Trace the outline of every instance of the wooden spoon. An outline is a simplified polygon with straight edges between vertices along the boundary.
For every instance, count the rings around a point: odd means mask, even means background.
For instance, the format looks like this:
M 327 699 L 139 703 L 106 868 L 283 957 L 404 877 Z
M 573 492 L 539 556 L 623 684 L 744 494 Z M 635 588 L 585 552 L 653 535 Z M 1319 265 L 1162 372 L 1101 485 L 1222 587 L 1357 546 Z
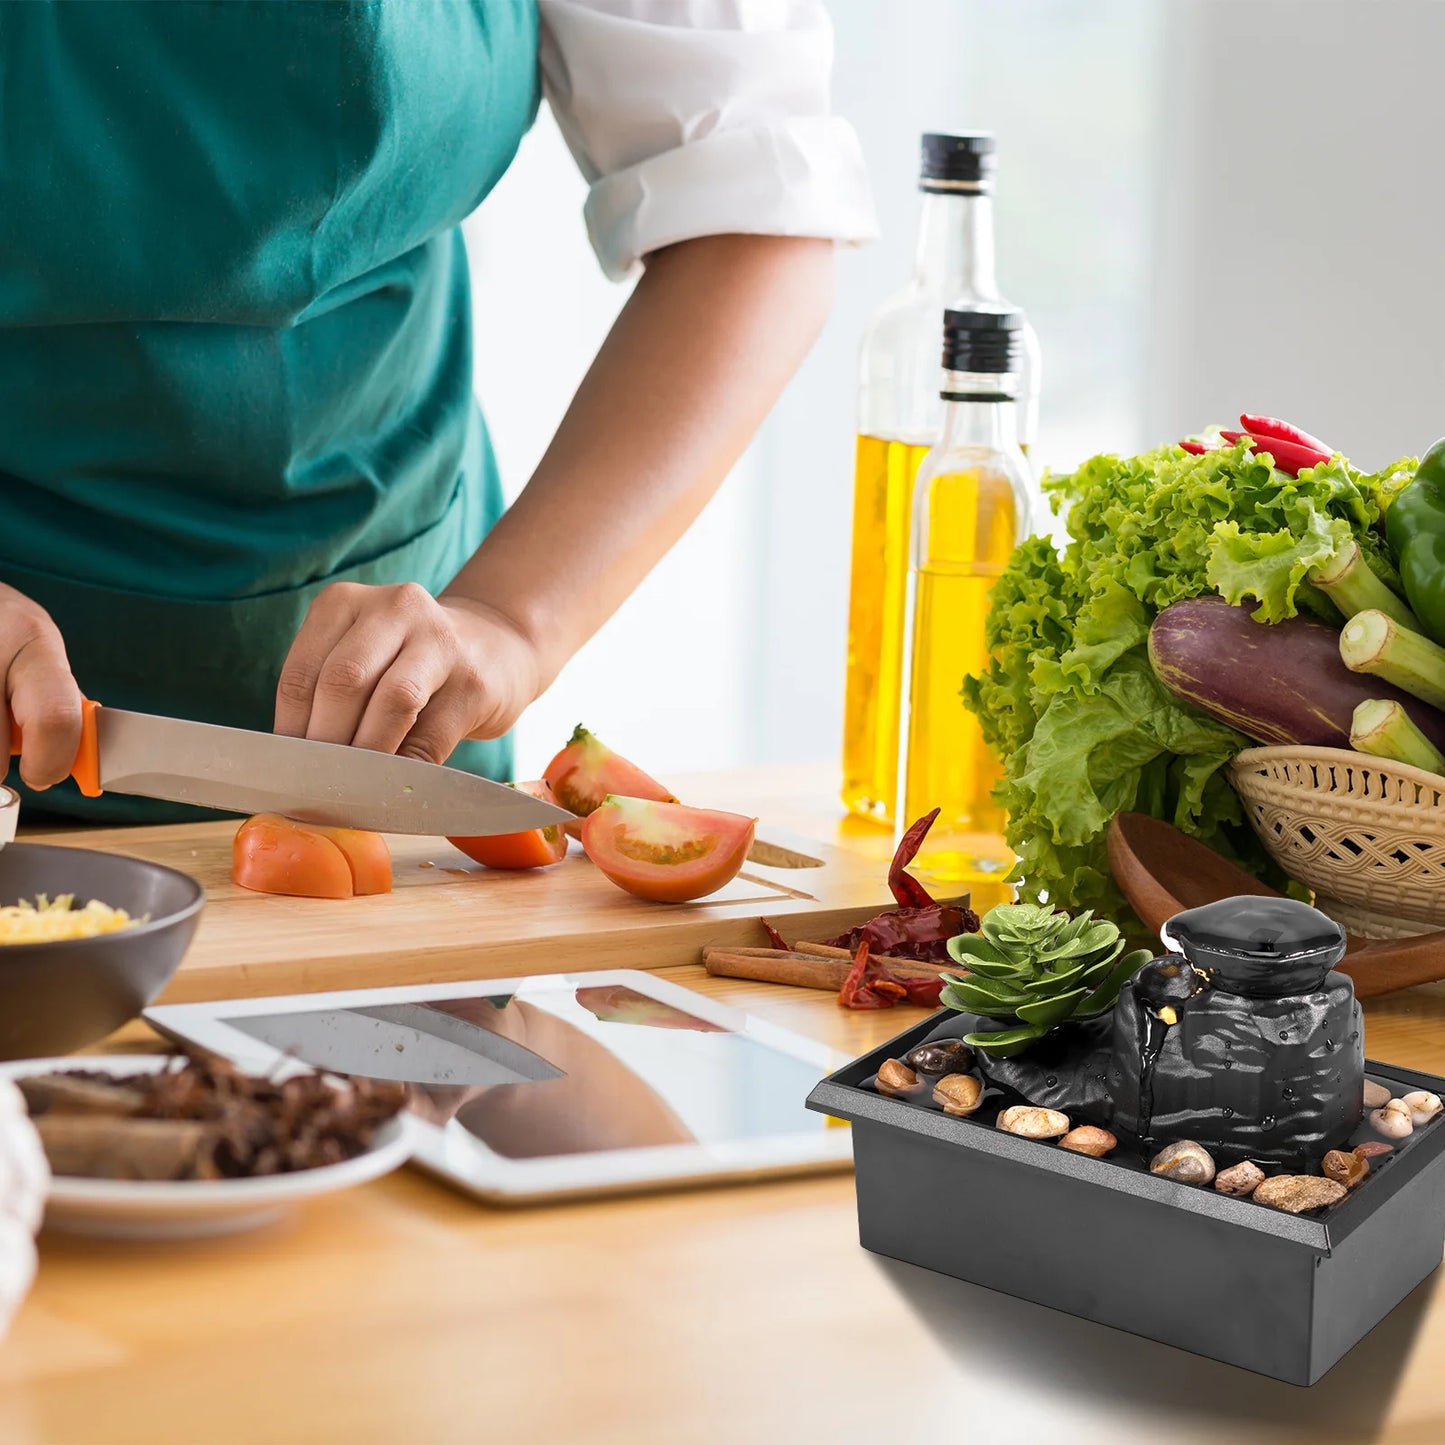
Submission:
M 1112 819 L 1108 836 L 1108 854 L 1115 881 L 1145 924 L 1157 934 L 1165 921 L 1177 912 L 1237 895 L 1278 896 L 1275 891 L 1204 844 L 1166 823 L 1139 813 L 1121 812 Z M 1339 970 L 1352 979 L 1357 997 L 1371 997 L 1445 978 L 1445 933 L 1438 932 L 1392 940 L 1369 940 L 1350 935 L 1346 958 Z

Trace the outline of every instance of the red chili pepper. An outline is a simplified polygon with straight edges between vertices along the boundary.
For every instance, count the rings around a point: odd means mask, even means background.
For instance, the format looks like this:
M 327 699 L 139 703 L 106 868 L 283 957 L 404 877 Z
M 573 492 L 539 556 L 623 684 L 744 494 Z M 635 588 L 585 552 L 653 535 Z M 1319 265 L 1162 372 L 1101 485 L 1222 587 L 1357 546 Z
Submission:
M 765 919 L 758 919 L 767 935 L 770 947 L 783 951 L 790 951 L 789 946 L 778 931 Z
M 905 990 L 908 1003 L 913 1006 L 934 1009 L 939 1008 L 943 979 L 904 978 L 899 980 Z
M 865 985 L 869 961 L 869 948 L 866 942 L 858 947 L 854 962 L 839 992 L 838 1001 L 841 1006 L 853 1009 L 880 1009 L 892 1006 L 893 1000 L 883 998 Z
M 1187 452 L 1196 455 L 1204 455 L 1214 449 L 1207 446 L 1203 443 L 1187 439 L 1179 441 L 1178 445 Z
M 1269 453 L 1273 458 L 1275 466 L 1281 471 L 1297 477 L 1303 470 L 1322 464 L 1330 459 L 1330 454 L 1291 442 L 1272 438 L 1258 438 L 1249 433 L 1237 431 L 1222 431 L 1221 435 L 1230 442 L 1248 440 L 1256 450 Z
M 1327 443 L 1280 419 L 1252 414 L 1240 414 L 1240 425 L 1250 434 L 1262 442 L 1267 439 L 1285 441 L 1323 453 L 1328 457 L 1334 451 Z
M 838 1001 L 841 1006 L 858 1010 L 878 1010 L 891 1007 L 904 1000 L 917 1007 L 938 1008 L 942 985 L 942 979 L 900 978 L 885 966 L 871 958 L 869 944 L 865 941 L 858 946 L 855 959 L 839 992 Z
M 905 985 L 895 980 L 884 971 L 869 977 L 866 988 L 877 996 L 896 1002 L 909 996 Z
M 935 900 L 920 882 L 905 871 L 907 866 L 916 856 L 933 823 L 939 815 L 940 809 L 936 807 L 932 812 L 916 821 L 901 838 L 889 869 L 888 882 L 893 895 L 900 906 L 907 908 L 922 908 L 934 906 Z
M 935 904 L 925 908 L 902 908 L 888 911 L 827 941 L 830 946 L 854 950 L 864 941 L 879 954 L 923 962 L 948 962 L 947 941 L 961 933 L 979 931 L 979 919 L 972 910 L 949 904 Z

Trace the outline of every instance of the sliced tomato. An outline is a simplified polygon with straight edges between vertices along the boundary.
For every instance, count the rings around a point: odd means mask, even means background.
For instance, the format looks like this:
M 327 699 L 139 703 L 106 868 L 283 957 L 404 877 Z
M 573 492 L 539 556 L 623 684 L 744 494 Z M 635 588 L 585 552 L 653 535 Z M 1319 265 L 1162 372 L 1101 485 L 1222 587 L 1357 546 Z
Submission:
M 383 836 L 377 833 L 304 824 L 271 814 L 255 815 L 240 826 L 233 844 L 233 880 L 241 887 L 257 892 L 301 897 L 338 898 L 391 892 L 392 882 L 391 858 Z
M 562 860 L 567 855 L 567 839 L 560 824 L 552 824 L 541 828 L 501 835 L 470 837 L 451 837 L 447 840 L 476 862 L 495 869 L 519 870 L 547 866 Z M 518 789 L 547 802 L 556 802 L 551 789 L 545 781 L 514 783 Z
M 684 902 L 714 893 L 738 874 L 752 844 L 756 820 L 740 815 L 689 808 L 678 804 L 609 795 L 587 818 L 583 826 L 583 845 L 589 857 L 612 882 L 635 896 L 662 902 Z
M 579 724 L 566 747 L 553 758 L 544 772 L 544 778 L 559 804 L 581 818 L 590 815 L 609 795 L 672 803 L 678 802 L 670 790 L 609 748 Z
M 388 846 L 382 834 L 364 830 L 296 824 L 328 839 L 340 850 L 350 869 L 354 894 L 358 896 L 385 894 L 392 891 L 392 862 Z
M 354 896 L 353 876 L 346 858 L 335 842 L 315 830 L 275 815 L 263 814 L 248 819 L 239 829 L 233 843 L 233 880 L 243 888 L 263 893 L 322 898 L 346 898 Z

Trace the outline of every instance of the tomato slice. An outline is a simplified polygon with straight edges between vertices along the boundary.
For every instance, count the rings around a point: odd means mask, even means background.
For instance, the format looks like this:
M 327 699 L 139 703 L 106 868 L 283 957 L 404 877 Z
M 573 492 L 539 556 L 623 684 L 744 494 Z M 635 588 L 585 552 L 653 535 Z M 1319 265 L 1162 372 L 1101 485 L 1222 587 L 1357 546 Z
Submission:
M 678 801 L 667 788 L 602 743 L 580 724 L 566 747 L 553 758 L 544 772 L 544 779 L 550 787 L 557 803 L 580 817 L 588 816 L 611 795 L 670 803 Z
M 321 898 L 348 898 L 354 895 L 353 876 L 346 858 L 335 842 L 315 830 L 269 813 L 250 818 L 239 828 L 233 843 L 233 880 L 243 888 L 262 893 Z
M 447 840 L 473 860 L 490 868 L 516 870 L 547 866 L 562 860 L 567 855 L 567 839 L 560 824 L 552 824 L 544 827 L 510 834 L 472 837 L 451 837 Z M 518 789 L 547 802 L 556 802 L 552 790 L 545 781 L 513 783 Z
M 383 836 L 377 833 L 304 824 L 271 813 L 252 817 L 240 826 L 233 844 L 233 880 L 244 889 L 263 893 L 314 898 L 341 898 L 392 891 L 391 858 Z
M 740 815 L 696 809 L 674 803 L 610 796 L 583 823 L 583 845 L 589 857 L 612 882 L 635 896 L 662 902 L 684 902 L 714 893 L 738 874 L 752 844 L 756 820 Z
M 358 896 L 385 894 L 392 891 L 392 860 L 383 834 L 371 831 L 297 824 L 331 841 L 342 853 L 350 869 L 354 894 Z

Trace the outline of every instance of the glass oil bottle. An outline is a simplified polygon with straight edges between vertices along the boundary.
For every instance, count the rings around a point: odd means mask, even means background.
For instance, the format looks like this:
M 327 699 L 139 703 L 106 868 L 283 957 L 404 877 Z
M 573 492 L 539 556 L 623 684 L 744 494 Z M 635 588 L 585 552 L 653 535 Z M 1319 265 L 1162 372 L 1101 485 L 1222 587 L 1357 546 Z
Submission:
M 970 883 L 984 907 L 1007 896 L 1001 882 L 1015 861 L 1003 837 L 1006 817 L 991 795 L 1000 767 L 984 744 L 977 719 L 964 708 L 960 695 L 964 676 L 981 672 L 987 663 L 985 628 L 992 590 L 1018 540 L 1028 534 L 1035 487 L 1017 437 L 1018 364 L 1025 319 L 1017 309 L 994 306 L 944 312 L 942 437 L 921 463 L 914 486 L 908 601 L 906 700 L 900 782 L 906 819 L 915 819 L 937 807 L 942 810 L 917 861 L 917 872 L 942 883 Z
M 939 394 L 938 334 L 946 305 L 1002 304 L 995 277 L 992 195 L 996 156 L 994 138 L 987 133 L 923 135 L 919 187 L 923 194 L 913 273 L 907 286 L 875 314 L 861 346 L 843 753 L 843 801 L 851 813 L 893 826 L 900 750 L 906 595 L 912 488 L 921 460 L 939 438 L 944 413 Z M 1021 445 L 1029 444 L 1035 423 L 1040 372 L 1037 339 L 1026 323 L 1020 337 Z

